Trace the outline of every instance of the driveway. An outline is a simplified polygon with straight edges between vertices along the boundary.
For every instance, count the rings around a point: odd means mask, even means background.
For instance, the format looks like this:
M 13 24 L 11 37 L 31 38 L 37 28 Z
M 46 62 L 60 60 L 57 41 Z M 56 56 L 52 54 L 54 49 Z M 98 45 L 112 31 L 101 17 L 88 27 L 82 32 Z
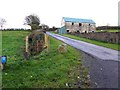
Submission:
M 120 52 L 118 52 L 118 51 L 103 47 L 92 44 L 77 40 L 73 39 L 63 36 L 56 34 L 52 34 L 54 33 L 47 32 L 47 34 L 57 39 L 62 41 L 71 46 L 81 51 L 82 53 L 82 61 L 87 68 L 88 68 L 91 80 L 93 82 L 92 85 L 93 87 L 100 88 L 116 88 L 120 87 L 120 83 L 117 82 L 120 82 L 120 78 L 119 77 L 120 75 L 118 75 L 120 72 L 120 70 L 117 68 L 120 67 L 120 62 L 119 58 L 120 56 Z

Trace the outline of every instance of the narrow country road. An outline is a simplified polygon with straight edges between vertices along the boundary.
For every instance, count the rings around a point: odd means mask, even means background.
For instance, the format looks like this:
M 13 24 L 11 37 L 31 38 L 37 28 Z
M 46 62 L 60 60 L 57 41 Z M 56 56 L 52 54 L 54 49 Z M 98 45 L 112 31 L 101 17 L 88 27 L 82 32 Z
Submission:
M 119 58 L 120 56 L 120 52 L 118 52 L 118 51 L 103 47 L 92 44 L 77 40 L 73 39 L 63 36 L 56 34 L 51 33 L 49 32 L 45 32 L 49 35 L 57 39 L 62 41 L 71 46 L 72 46 L 77 49 L 81 51 L 82 52 L 82 56 L 83 60 L 82 60 L 85 66 L 87 67 L 89 71 L 90 77 L 93 83 L 93 86 L 97 88 L 117 88 L 119 87 L 120 89 L 120 74 L 119 76 L 120 70 L 118 69 L 120 66 L 120 62 Z

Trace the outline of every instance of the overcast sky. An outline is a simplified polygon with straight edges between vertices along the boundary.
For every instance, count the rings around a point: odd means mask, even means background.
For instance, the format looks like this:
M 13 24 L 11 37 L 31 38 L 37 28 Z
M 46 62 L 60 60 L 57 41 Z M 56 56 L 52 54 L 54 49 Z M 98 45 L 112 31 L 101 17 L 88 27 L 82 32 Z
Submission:
M 9 28 L 25 28 L 29 27 L 27 25 L 23 25 L 25 16 L 32 14 L 35 14 L 39 16 L 41 23 L 43 23 L 49 25 L 50 27 L 54 26 L 59 27 L 61 26 L 61 23 L 62 17 L 71 17 L 76 18 L 91 19 L 96 22 L 97 27 L 98 26 L 107 25 L 107 24 L 112 25 L 118 25 L 118 1 L 120 0 L 0 0 L 0 17 L 5 18 L 7 22 L 5 26 L 4 24 L 4 27 Z

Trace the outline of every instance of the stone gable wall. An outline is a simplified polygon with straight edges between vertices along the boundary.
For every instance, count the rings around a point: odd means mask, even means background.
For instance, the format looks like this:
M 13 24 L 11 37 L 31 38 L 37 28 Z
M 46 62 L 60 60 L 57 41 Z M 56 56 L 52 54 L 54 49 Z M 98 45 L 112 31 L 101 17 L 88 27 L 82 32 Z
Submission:
M 72 26 L 72 22 L 65 22 L 65 25 L 66 29 L 70 31 L 71 32 L 75 32 L 80 31 L 78 32 L 82 33 L 86 31 L 87 32 L 96 31 L 96 27 L 95 24 L 90 24 L 89 26 L 89 23 L 80 23 L 83 25 L 79 26 L 79 23 L 74 23 Z

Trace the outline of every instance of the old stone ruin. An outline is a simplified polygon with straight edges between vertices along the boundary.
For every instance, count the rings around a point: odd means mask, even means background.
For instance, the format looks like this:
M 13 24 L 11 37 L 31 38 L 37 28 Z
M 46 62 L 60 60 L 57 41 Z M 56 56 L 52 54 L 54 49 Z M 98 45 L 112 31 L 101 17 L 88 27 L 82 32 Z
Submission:
M 48 45 L 46 45 L 46 42 L 48 42 L 47 39 L 48 41 L 47 37 L 48 38 L 46 34 L 44 33 L 46 32 L 41 31 L 37 30 L 39 31 L 35 30 L 34 31 L 33 30 L 29 36 L 26 36 L 26 41 L 25 39 L 26 43 L 23 54 L 24 54 L 24 58 L 27 59 L 29 59 L 30 56 L 33 56 L 38 54 L 44 50 L 44 49 L 48 47 Z

